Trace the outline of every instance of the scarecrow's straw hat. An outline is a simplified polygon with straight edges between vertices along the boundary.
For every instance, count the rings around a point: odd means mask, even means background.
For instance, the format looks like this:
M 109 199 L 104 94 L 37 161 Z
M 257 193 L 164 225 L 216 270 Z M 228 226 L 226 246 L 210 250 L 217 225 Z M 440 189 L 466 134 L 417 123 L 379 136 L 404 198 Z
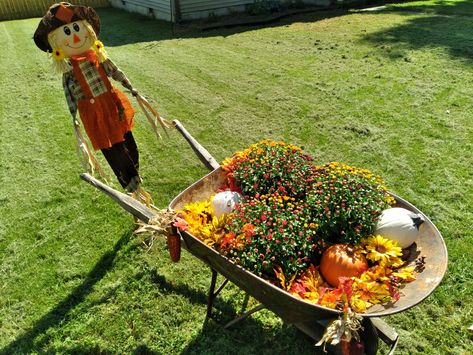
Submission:
M 75 21 L 86 20 L 93 28 L 98 37 L 100 30 L 100 20 L 98 15 L 94 9 L 90 7 L 75 5 L 66 2 L 62 2 L 52 5 L 49 9 L 46 14 L 41 20 L 33 36 L 35 43 L 41 50 L 48 52 L 52 52 L 52 49 L 48 41 L 48 34 L 52 31 L 62 26 Z

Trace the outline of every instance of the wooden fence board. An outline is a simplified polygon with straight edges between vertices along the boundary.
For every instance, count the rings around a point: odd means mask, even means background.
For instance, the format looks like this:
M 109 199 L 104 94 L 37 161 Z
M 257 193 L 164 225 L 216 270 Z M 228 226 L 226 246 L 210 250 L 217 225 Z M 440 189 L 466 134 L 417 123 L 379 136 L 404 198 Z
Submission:
M 0 21 L 36 17 L 42 17 L 51 5 L 60 1 L 50 0 L 0 0 Z M 84 5 L 96 8 L 111 6 L 110 5 L 108 0 L 76 0 L 71 3 L 78 5 Z

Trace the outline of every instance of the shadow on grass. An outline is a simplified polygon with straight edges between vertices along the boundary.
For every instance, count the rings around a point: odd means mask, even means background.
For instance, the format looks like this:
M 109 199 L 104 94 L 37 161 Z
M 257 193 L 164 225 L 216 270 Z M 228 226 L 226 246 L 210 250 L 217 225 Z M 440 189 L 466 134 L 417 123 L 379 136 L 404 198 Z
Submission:
M 184 355 L 217 354 L 306 354 L 318 355 L 325 354 L 321 348 L 315 348 L 313 340 L 292 326 L 288 325 L 283 325 L 277 329 L 273 330 L 269 330 L 259 321 L 251 317 L 225 330 L 222 324 L 211 319 L 204 323 L 203 327 L 198 334 L 179 354 Z
M 412 16 L 412 12 L 424 13 L 422 16 L 414 16 L 399 26 L 392 26 L 385 30 L 377 33 L 367 35 L 363 40 L 371 43 L 380 45 L 387 44 L 397 45 L 406 50 L 429 47 L 446 48 L 453 57 L 461 58 L 471 61 L 473 57 L 473 23 L 470 18 L 473 14 L 473 2 L 465 1 L 446 2 L 442 1 L 436 1 L 431 4 L 396 7 L 390 7 L 370 14 L 403 13 L 407 16 Z M 287 26 L 296 22 L 310 23 L 326 19 L 344 16 L 351 13 L 345 9 L 323 10 L 286 17 L 274 22 L 262 25 L 222 28 L 209 31 L 202 31 L 195 28 L 178 28 L 174 31 L 170 23 L 158 20 L 112 8 L 99 9 L 102 25 L 102 31 L 100 35 L 106 46 L 119 46 L 128 44 L 161 41 L 177 39 L 227 36 L 260 28 Z M 398 57 L 403 55 L 395 51 L 386 55 Z
M 218 296 L 215 301 L 212 318 L 205 320 L 199 333 L 186 347 L 181 354 L 239 354 L 242 347 L 245 354 L 260 353 L 262 349 L 278 349 L 271 354 L 282 354 L 291 352 L 288 346 L 295 347 L 297 353 L 306 354 L 314 354 L 313 343 L 302 333 L 293 327 L 284 325 L 278 329 L 268 331 L 260 321 L 250 317 L 228 329 L 224 329 L 224 325 L 235 318 L 237 314 L 234 304 Z M 41 352 L 41 348 L 48 348 L 47 353 L 90 354 L 98 354 L 113 353 L 113 351 L 97 344 L 63 345 L 48 347 L 50 339 L 48 335 L 48 330 L 58 326 L 65 320 L 73 309 L 81 304 L 92 291 L 94 287 L 112 268 L 118 253 L 129 243 L 132 234 L 128 231 L 118 240 L 113 249 L 104 254 L 80 285 L 39 320 L 33 324 L 31 329 L 0 350 L 0 354 L 4 355 Z M 202 305 L 207 304 L 207 293 L 196 289 L 183 283 L 168 280 L 165 276 L 159 274 L 155 269 L 151 269 L 149 276 L 155 287 L 165 294 L 178 294 L 185 297 L 190 303 Z M 152 349 L 152 345 L 142 343 L 129 352 L 133 354 L 158 354 Z M 241 312 L 245 311 L 246 305 L 245 300 Z
M 406 1 L 401 1 L 402 5 L 400 6 L 389 7 L 390 11 L 405 12 L 420 12 L 432 14 L 437 14 L 463 16 L 473 16 L 473 2 L 466 0 L 461 1 L 457 0 L 431 0 L 428 2 L 420 3 L 416 1 L 412 2 Z
M 294 22 L 314 22 L 324 19 L 342 16 L 347 14 L 348 10 L 343 9 L 323 10 L 311 12 L 304 14 L 288 16 L 265 24 L 234 26 L 230 28 L 221 28 L 207 31 L 203 31 L 191 26 L 173 26 L 168 22 L 157 20 L 141 15 L 127 12 L 113 8 L 97 9 L 101 19 L 101 28 L 100 39 L 104 42 L 105 46 L 120 46 L 128 44 L 190 38 L 200 38 L 222 36 L 229 36 L 238 33 L 254 30 L 260 28 L 286 26 Z
M 171 293 L 176 293 L 181 295 L 187 298 L 191 303 L 196 304 L 205 304 L 207 300 L 207 295 L 204 293 L 192 288 L 185 284 L 179 284 L 174 282 L 170 282 L 163 276 L 158 274 L 155 269 L 150 272 L 150 277 L 153 283 L 163 292 L 168 294 Z
M 64 354 L 112 354 L 116 352 L 106 349 L 99 345 L 80 345 L 78 346 L 59 346 L 52 349 L 47 352 L 50 354 L 59 354 L 57 353 Z M 138 346 L 138 347 L 128 354 L 137 355 L 155 355 L 161 354 L 154 351 L 147 346 L 143 344 Z
M 266 353 L 261 349 L 272 350 L 268 353 L 275 354 L 283 354 L 290 353 L 292 349 L 286 349 L 287 343 L 298 349 L 293 353 L 308 354 L 315 354 L 313 344 L 309 338 L 292 326 L 283 325 L 280 329 L 273 331 L 268 331 L 261 322 L 251 317 L 245 319 L 226 330 L 223 326 L 238 316 L 234 304 L 225 300 L 221 295 L 215 299 L 211 318 L 206 318 L 199 333 L 186 347 L 180 354 L 184 355 L 197 354 L 237 354 Z M 170 282 L 163 276 L 152 270 L 151 279 L 160 290 L 165 293 L 176 293 L 185 297 L 189 302 L 197 304 L 206 304 L 208 295 L 185 284 Z M 147 346 L 144 345 L 135 349 L 135 354 L 154 354 Z M 245 313 L 248 300 L 245 296 L 241 311 Z M 247 341 L 257 339 L 257 342 Z
M 170 282 L 163 276 L 158 274 L 156 270 L 152 270 L 150 275 L 153 282 L 160 290 L 161 292 L 168 293 L 176 293 L 187 298 L 188 301 L 193 304 L 207 304 L 208 298 L 208 294 L 190 287 L 186 284 L 179 284 L 175 282 Z M 227 323 L 237 317 L 237 314 L 234 307 L 230 302 L 226 302 L 222 297 L 216 297 L 214 301 L 212 312 L 212 320 L 218 323 L 223 327 Z M 241 312 L 245 312 L 248 301 L 248 298 L 245 297 L 244 305 L 242 307 Z M 206 319 L 204 325 L 206 324 L 209 319 Z M 220 276 L 219 280 L 224 277 Z M 210 280 L 210 273 L 209 275 L 209 282 Z
M 63 321 L 66 316 L 78 305 L 83 302 L 86 297 L 92 290 L 95 284 L 103 278 L 112 267 L 117 254 L 130 240 L 132 232 L 127 232 L 120 238 L 112 249 L 104 254 L 85 278 L 83 282 L 78 286 L 63 300 L 39 320 L 33 324 L 32 329 L 26 332 L 4 348 L 0 350 L 0 354 L 8 355 L 16 353 L 29 353 L 36 349 L 40 349 L 48 340 L 47 336 L 39 341 L 34 340 L 49 329 L 56 326 Z M 83 354 L 88 352 L 86 348 L 74 350 Z
M 420 11 L 424 14 L 421 16 L 414 16 L 401 24 L 376 33 L 367 35 L 363 40 L 376 45 L 391 45 L 396 46 L 396 50 L 385 54 L 389 57 L 397 57 L 404 56 L 403 51 L 420 49 L 425 48 L 444 48 L 452 57 L 463 59 L 473 64 L 473 22 L 470 20 L 473 15 L 473 2 L 464 1 L 441 5 L 445 2 L 437 2 L 430 6 L 419 6 L 396 8 L 397 7 L 389 8 L 385 11 L 378 12 L 380 15 L 388 13 L 406 13 L 408 11 Z M 465 16 L 466 12 L 471 16 Z M 429 10 L 425 13 L 423 10 Z M 408 13 L 412 16 L 412 12 Z

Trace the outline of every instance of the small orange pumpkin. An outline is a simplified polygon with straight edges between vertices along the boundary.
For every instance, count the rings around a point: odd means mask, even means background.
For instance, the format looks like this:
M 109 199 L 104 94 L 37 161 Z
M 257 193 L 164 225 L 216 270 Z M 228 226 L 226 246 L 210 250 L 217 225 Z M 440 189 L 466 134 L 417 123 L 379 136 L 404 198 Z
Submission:
M 338 287 L 339 283 L 339 277 L 347 277 L 360 276 L 361 273 L 368 269 L 368 263 L 364 255 L 359 252 L 356 252 L 352 246 L 344 244 L 337 244 L 331 246 L 325 250 L 322 256 L 319 269 L 324 279 L 333 287 Z

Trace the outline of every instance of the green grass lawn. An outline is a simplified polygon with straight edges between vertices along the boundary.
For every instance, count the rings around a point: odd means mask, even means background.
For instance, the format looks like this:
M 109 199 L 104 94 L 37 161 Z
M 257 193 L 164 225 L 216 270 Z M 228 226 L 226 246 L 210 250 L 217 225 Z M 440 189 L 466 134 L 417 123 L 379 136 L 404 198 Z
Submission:
M 177 118 L 219 160 L 263 138 L 278 139 L 302 146 L 320 162 L 337 161 L 367 168 L 383 176 L 392 191 L 413 203 L 428 215 L 443 234 L 449 253 L 448 273 L 436 291 L 420 305 L 400 314 L 383 318 L 401 334 L 398 354 L 467 354 L 473 352 L 473 335 L 466 330 L 473 322 L 473 231 L 473 120 L 473 6 L 467 1 L 430 1 L 390 6 L 379 12 L 324 12 L 296 16 L 263 28 L 238 28 L 206 32 L 179 29 L 173 37 L 170 25 L 112 9 L 101 10 L 102 37 L 111 58 L 129 77 L 136 88 L 151 98 L 165 118 Z M 186 251 L 179 263 L 171 263 L 163 240 L 158 239 L 149 251 L 142 237 L 133 236 L 133 219 L 110 200 L 78 178 L 82 168 L 75 153 L 73 131 L 58 75 L 52 72 L 47 56 L 36 48 L 31 38 L 39 19 L 0 22 L 0 171 L 0 353 L 298 354 L 323 353 L 307 337 L 266 310 L 227 331 L 215 320 L 204 323 L 210 270 Z M 141 172 L 157 206 L 165 207 L 175 195 L 207 172 L 178 133 L 170 131 L 170 137 L 157 143 L 143 115 L 138 114 L 135 134 L 141 154 Z M 242 310 L 245 294 L 230 284 L 216 302 L 218 318 L 224 322 Z

